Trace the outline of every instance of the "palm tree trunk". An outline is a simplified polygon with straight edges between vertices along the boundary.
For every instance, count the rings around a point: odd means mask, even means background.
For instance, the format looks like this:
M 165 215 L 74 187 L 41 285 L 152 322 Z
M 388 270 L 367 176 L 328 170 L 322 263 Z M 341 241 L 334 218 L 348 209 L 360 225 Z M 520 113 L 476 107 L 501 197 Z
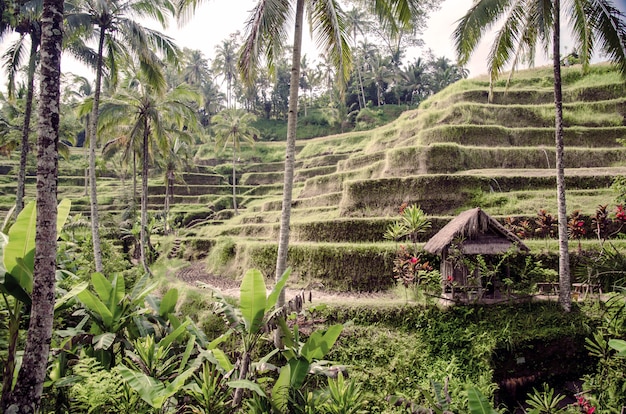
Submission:
M 98 49 L 98 56 L 93 105 L 90 121 L 89 131 L 90 137 L 89 167 L 90 177 L 90 197 L 91 219 L 92 239 L 95 267 L 96 272 L 102 272 L 103 268 L 101 246 L 99 234 L 99 220 L 97 198 L 95 163 L 96 155 L 97 127 L 102 77 L 103 55 L 103 49 L 105 37 L 105 28 L 101 26 Z
M 34 78 L 36 63 L 37 50 L 40 43 L 40 35 L 36 33 L 31 35 L 31 45 L 28 69 L 28 78 L 27 93 L 25 105 L 21 144 L 20 163 L 18 175 L 16 201 L 15 218 L 20 213 L 24 206 L 25 186 L 27 157 L 30 149 L 29 139 L 30 125 L 32 110 L 34 83 Z
M 238 209 L 236 197 L 236 151 L 233 145 L 233 157 L 232 178 L 232 186 L 233 202 L 234 214 L 238 216 Z
M 170 176 L 171 172 L 168 170 L 167 172 L 166 170 L 165 181 L 165 188 L 164 211 L 164 234 L 168 235 L 168 231 L 167 222 L 169 213 L 170 205 L 170 183 L 171 181 Z
M 290 97 L 289 101 L 285 166 L 283 196 L 278 249 L 275 279 L 278 281 L 286 269 L 287 257 L 289 242 L 291 206 L 293 194 L 293 182 L 295 163 L 295 149 L 297 122 L 299 84 L 302 38 L 304 6 L 304 0 L 297 0 L 296 6 L 294 39 L 290 80 Z M 282 307 L 285 302 L 285 294 L 284 289 L 280 292 L 276 307 Z
M 562 86 L 560 62 L 560 0 L 554 0 L 554 22 L 553 45 L 554 88 L 555 106 L 555 133 L 556 155 L 558 214 L 559 252 L 559 302 L 565 312 L 571 311 L 571 288 L 569 258 L 568 237 L 566 205 L 566 196 L 564 166 L 563 117 L 562 94 Z
M 137 186 L 137 181 L 136 177 L 137 173 L 136 158 L 136 153 L 133 149 L 133 186 L 132 203 L 133 211 L 136 212 L 136 206 Z
M 140 259 L 146 273 L 150 273 L 150 272 L 146 255 L 146 251 L 148 246 L 147 241 L 147 211 L 148 189 L 148 150 L 149 126 L 145 120 L 144 123 L 144 129 L 142 149 L 143 162 L 142 165 L 142 184 L 141 201 L 140 246 Z
M 43 5 L 42 50 L 40 99 L 38 135 L 37 180 L 37 195 L 36 242 L 34 262 L 34 279 L 30 320 L 22 364 L 11 400 L 11 407 L 4 412 L 33 413 L 38 409 L 45 378 L 53 324 L 53 312 L 55 300 L 55 285 L 57 238 L 57 197 L 59 121 L 60 87 L 61 70 L 60 70 L 64 0 L 45 0 Z

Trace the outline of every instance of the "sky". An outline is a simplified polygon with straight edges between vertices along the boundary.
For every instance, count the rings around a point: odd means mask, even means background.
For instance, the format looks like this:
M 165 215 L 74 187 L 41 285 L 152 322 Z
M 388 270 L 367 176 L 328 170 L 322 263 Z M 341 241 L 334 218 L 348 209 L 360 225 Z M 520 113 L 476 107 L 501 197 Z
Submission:
M 185 47 L 202 51 L 207 58 L 211 58 L 214 54 L 215 47 L 230 34 L 238 30 L 243 33 L 246 21 L 257 0 L 205 0 L 197 10 L 193 18 L 180 28 L 175 22 L 164 32 L 175 39 L 179 47 Z M 432 13 L 428 22 L 428 27 L 423 34 L 422 38 L 425 44 L 423 50 L 413 50 L 408 52 L 406 62 L 422 55 L 427 49 L 432 49 L 436 57 L 447 56 L 452 62 L 456 61 L 451 35 L 457 22 L 472 5 L 473 0 L 444 0 L 438 10 Z M 488 34 L 467 65 L 471 77 L 486 73 L 488 49 L 492 35 Z M 73 72 L 92 78 L 94 74 L 65 54 L 62 60 L 62 71 L 67 72 Z M 305 35 L 304 44 L 304 51 L 311 61 L 316 59 L 316 49 L 312 40 Z M 538 66 L 550 64 L 549 58 L 539 51 L 534 65 Z M 614 0 L 614 4 L 623 11 L 626 11 L 626 0 Z M 562 47 L 569 47 L 567 37 L 562 40 Z M 0 88 L 4 90 L 6 82 L 1 81 Z M 1 79 L 6 77 L 0 71 Z M 603 60 L 600 56 L 595 60 Z M 147 24 L 155 28 L 153 24 Z
M 213 56 L 215 46 L 232 33 L 239 30 L 243 33 L 246 21 L 257 0 L 205 0 L 204 4 L 198 8 L 194 18 L 184 26 L 179 28 L 175 25 L 164 32 L 178 40 L 180 46 L 201 50 L 207 58 Z M 444 0 L 439 9 L 431 14 L 428 23 L 428 28 L 423 34 L 422 38 L 425 44 L 423 50 L 414 50 L 407 54 L 411 59 L 419 56 L 428 49 L 432 49 L 436 57 L 445 56 L 455 63 L 456 55 L 453 48 L 452 34 L 457 22 L 472 6 L 473 0 Z M 490 39 L 494 36 L 488 34 L 467 65 L 471 77 L 487 73 L 487 58 Z M 314 59 L 316 53 L 313 41 L 309 38 L 304 40 L 305 53 Z M 552 63 L 543 52 L 538 52 L 535 63 L 536 67 Z M 565 27 L 563 31 L 565 36 L 562 40 L 562 49 L 572 46 Z M 614 4 L 626 13 L 626 0 L 614 0 Z M 595 59 L 602 60 L 600 56 Z

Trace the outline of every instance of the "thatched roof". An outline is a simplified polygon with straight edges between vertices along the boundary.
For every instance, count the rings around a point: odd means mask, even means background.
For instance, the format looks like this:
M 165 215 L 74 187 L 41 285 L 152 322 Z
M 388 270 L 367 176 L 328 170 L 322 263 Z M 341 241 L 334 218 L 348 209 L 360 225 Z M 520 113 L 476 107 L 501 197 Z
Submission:
M 445 226 L 425 244 L 424 249 L 428 252 L 435 254 L 441 254 L 446 251 L 451 244 L 457 239 L 462 238 L 463 242 L 461 248 L 464 253 L 471 254 L 497 254 L 506 252 L 511 246 L 516 245 L 519 250 L 529 251 L 528 247 L 513 233 L 508 230 L 497 221 L 484 212 L 479 207 L 462 212 Z

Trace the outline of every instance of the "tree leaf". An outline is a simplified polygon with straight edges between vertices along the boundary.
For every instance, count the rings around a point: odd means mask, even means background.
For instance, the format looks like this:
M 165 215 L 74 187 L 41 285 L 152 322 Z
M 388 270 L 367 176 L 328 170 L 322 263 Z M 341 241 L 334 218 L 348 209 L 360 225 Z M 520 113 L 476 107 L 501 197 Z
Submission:
M 94 295 L 88 290 L 84 290 L 77 295 L 78 299 L 92 312 L 100 317 L 105 327 L 110 328 L 112 324 L 113 317 L 111 313 L 107 307 Z
M 626 356 L 626 341 L 617 339 L 611 339 L 608 341 L 608 345 L 615 350 L 618 351 L 618 356 Z
M 72 301 L 72 299 L 76 298 L 78 294 L 88 288 L 88 282 L 82 282 L 75 286 L 68 292 L 62 297 L 55 302 L 54 310 L 55 312 L 59 310 L 64 308 L 64 306 Z
M 241 388 L 250 390 L 256 393 L 262 397 L 266 397 L 266 395 L 259 385 L 249 380 L 234 380 L 228 382 L 227 385 L 232 388 Z
M 161 408 L 158 404 L 159 402 L 155 396 L 162 394 L 165 387 L 163 383 L 143 373 L 132 370 L 122 365 L 118 365 L 117 368 L 122 378 L 131 388 L 137 392 L 142 399 L 154 408 Z
M 169 289 L 162 298 L 159 308 L 159 315 L 164 318 L 170 313 L 174 313 L 176 304 L 178 299 L 178 289 Z
M 240 310 L 248 333 L 254 334 L 257 333 L 262 325 L 266 307 L 266 287 L 263 276 L 259 270 L 251 269 L 246 272 L 242 281 L 240 288 Z
M 70 212 L 71 208 L 71 199 L 64 199 L 57 205 L 57 234 L 60 234 L 66 222 Z
M 93 287 L 102 303 L 106 305 L 109 310 L 112 311 L 111 300 L 113 289 L 113 285 L 103 274 L 95 271 L 92 275 L 91 279 Z
M 310 362 L 304 357 L 300 357 L 296 358 L 289 359 L 290 375 L 290 386 L 295 389 L 299 389 L 301 387 L 309 372 L 310 366 Z
M 272 290 L 269 296 L 268 295 L 265 311 L 267 312 L 271 310 L 275 305 L 277 301 L 278 297 L 280 293 L 283 289 L 291 273 L 291 269 L 289 266 L 285 271 L 281 277 Z
M 9 240 L 4 249 L 4 258 L 3 256 L 4 265 L 7 271 L 17 277 L 13 272 L 14 267 L 17 267 L 17 258 L 24 258 L 28 252 L 35 249 L 36 213 L 35 202 L 31 200 L 23 209 L 18 216 L 15 222 L 11 227 L 8 234 Z M 26 291 L 31 291 L 32 287 Z
M 92 340 L 92 344 L 96 350 L 102 349 L 107 350 L 111 347 L 115 340 L 115 333 L 107 332 L 96 336 Z
M 328 330 L 323 334 L 319 331 L 313 332 L 301 350 L 301 354 L 310 362 L 316 359 L 318 360 L 323 358 L 330 350 L 340 335 L 343 328 L 343 324 L 337 324 L 328 328 Z
M 474 387 L 470 387 L 467 391 L 468 397 L 468 406 L 471 414 L 499 414 L 491 405 L 488 400 L 478 389 Z
M 275 383 L 272 389 L 272 394 L 271 398 L 272 404 L 280 413 L 288 413 L 288 408 L 289 394 L 291 374 L 290 365 L 286 365 L 282 367 L 278 378 Z

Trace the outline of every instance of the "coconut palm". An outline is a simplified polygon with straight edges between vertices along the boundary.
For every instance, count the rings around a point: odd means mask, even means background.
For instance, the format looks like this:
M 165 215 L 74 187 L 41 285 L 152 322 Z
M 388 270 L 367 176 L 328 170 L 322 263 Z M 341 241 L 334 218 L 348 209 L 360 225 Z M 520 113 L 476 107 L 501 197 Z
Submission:
M 352 36 L 352 43 L 351 47 L 356 50 L 357 46 L 357 36 L 360 35 L 364 36 L 364 32 L 370 28 L 371 23 L 366 13 L 362 9 L 354 7 L 347 12 L 347 24 Z M 359 110 L 366 106 L 361 69 L 362 65 L 361 59 L 361 55 L 357 53 L 357 63 L 356 67 L 357 71 L 358 91 L 358 96 Z
M 174 7 L 169 0 L 132 0 L 128 1 L 114 0 L 73 0 L 66 20 L 71 24 L 95 29 L 90 34 L 98 43 L 97 53 L 96 74 L 92 113 L 90 117 L 89 137 L 90 149 L 89 155 L 92 238 L 96 271 L 102 272 L 102 254 L 100 245 L 95 166 L 97 131 L 102 80 L 106 59 L 110 82 L 115 85 L 120 56 L 136 56 L 142 67 L 151 79 L 151 82 L 164 84 L 165 80 L 160 65 L 160 60 L 154 51 L 159 52 L 172 62 L 177 58 L 179 51 L 171 39 L 155 30 L 147 28 L 138 23 L 138 19 L 149 18 L 156 20 L 165 28 L 168 14 L 173 12 Z
M 259 131 L 250 124 L 256 120 L 256 115 L 243 111 L 244 110 L 228 109 L 219 113 L 213 117 L 213 130 L 215 134 L 217 147 L 222 147 L 231 146 L 233 150 L 232 182 L 233 194 L 233 207 L 236 216 L 238 213 L 236 195 L 236 170 L 237 154 L 240 149 L 242 141 L 246 142 L 253 145 L 255 136 L 259 136 Z
M 554 77 L 555 115 L 555 132 L 559 242 L 559 278 L 560 282 L 559 301 L 565 311 L 569 311 L 571 306 L 571 295 L 563 152 L 563 117 L 560 60 L 560 22 L 561 0 L 475 0 L 473 6 L 459 22 L 454 32 L 454 38 L 460 64 L 466 63 L 477 46 L 483 35 L 497 23 L 501 25 L 491 48 L 488 61 L 491 85 L 508 64 L 512 65 L 511 75 L 518 64 L 524 61 L 533 62 L 537 43 L 543 45 L 547 53 L 552 48 Z M 566 9 L 576 45 L 574 47 L 579 50 L 583 68 L 587 69 L 593 49 L 599 45 L 601 50 L 617 65 L 622 74 L 626 76 L 626 26 L 623 15 L 613 4 L 612 0 L 566 0 Z
M 282 209 L 276 271 L 276 281 L 280 278 L 286 268 L 295 158 L 295 144 L 301 55 L 303 20 L 305 8 L 318 44 L 331 56 L 331 60 L 337 69 L 338 79 L 342 84 L 350 75 L 351 57 L 345 29 L 345 15 L 336 0 L 292 0 L 259 0 L 247 23 L 247 35 L 241 50 L 239 65 L 244 79 L 249 82 L 254 78 L 263 56 L 271 69 L 280 55 L 289 29 L 288 24 L 292 15 L 295 23 L 291 65 L 290 91 Z M 391 30 L 397 30 L 403 26 L 408 26 L 420 7 L 421 0 L 375 0 L 369 4 L 380 18 L 388 22 Z M 282 291 L 277 305 L 281 307 L 284 303 L 284 293 Z M 195 4 L 197 0 L 188 0 Z
M 214 72 L 221 76 L 226 83 L 226 100 L 228 109 L 232 108 L 233 104 L 232 99 L 232 94 L 233 84 L 237 77 L 237 49 L 238 47 L 236 38 L 238 34 L 234 34 L 228 39 L 221 41 L 223 42 L 215 47 L 215 57 L 213 61 L 213 68 Z
M 45 0 L 43 6 L 41 48 L 43 52 L 42 57 L 39 108 L 37 172 L 37 209 L 34 263 L 34 276 L 30 322 L 22 363 L 13 392 L 8 399 L 9 406 L 0 407 L 4 412 L 31 413 L 38 412 L 46 372 L 52 333 L 55 295 L 57 221 L 57 193 L 58 161 L 57 144 L 59 140 L 60 95 L 62 30 L 64 5 L 62 0 Z
M 102 108 L 100 126 L 103 130 L 110 129 L 119 131 L 120 125 L 129 141 L 141 144 L 142 178 L 141 205 L 141 228 L 140 239 L 141 261 L 145 271 L 149 272 L 147 256 L 148 241 L 147 237 L 148 177 L 151 160 L 158 154 L 168 154 L 177 137 L 188 134 L 196 129 L 198 122 L 194 105 L 200 105 L 200 96 L 185 84 L 169 89 L 158 83 L 154 83 L 149 73 L 131 68 L 131 74 L 124 82 L 125 87 L 120 89 L 115 95 L 105 101 Z
M 7 69 L 8 79 L 7 87 L 9 98 L 13 98 L 15 90 L 15 83 L 16 75 L 22 64 L 23 51 L 30 43 L 28 59 L 26 93 L 22 128 L 20 162 L 18 173 L 16 197 L 16 207 L 15 212 L 16 216 L 22 210 L 24 203 L 26 164 L 30 146 L 29 139 L 34 90 L 34 82 L 38 51 L 41 40 L 41 20 L 42 4 L 38 2 L 31 2 L 20 4 L 24 2 L 11 2 L 17 13 L 13 14 L 7 23 L 19 34 L 18 40 L 9 46 L 3 56 L 3 66 Z
M 296 130 L 303 26 L 305 8 L 319 45 L 327 52 L 338 69 L 339 81 L 343 82 L 349 77 L 351 61 L 349 46 L 346 38 L 343 12 L 335 0 L 312 1 L 308 0 L 285 1 L 277 0 L 259 0 L 247 24 L 247 34 L 242 47 L 239 62 L 239 67 L 245 80 L 252 83 L 261 59 L 264 54 L 271 69 L 281 54 L 289 27 L 290 18 L 295 9 L 295 26 L 292 52 L 285 166 L 283 198 L 276 271 L 276 281 L 283 274 L 286 267 L 294 171 Z M 278 306 L 284 305 L 284 290 L 280 295 Z

